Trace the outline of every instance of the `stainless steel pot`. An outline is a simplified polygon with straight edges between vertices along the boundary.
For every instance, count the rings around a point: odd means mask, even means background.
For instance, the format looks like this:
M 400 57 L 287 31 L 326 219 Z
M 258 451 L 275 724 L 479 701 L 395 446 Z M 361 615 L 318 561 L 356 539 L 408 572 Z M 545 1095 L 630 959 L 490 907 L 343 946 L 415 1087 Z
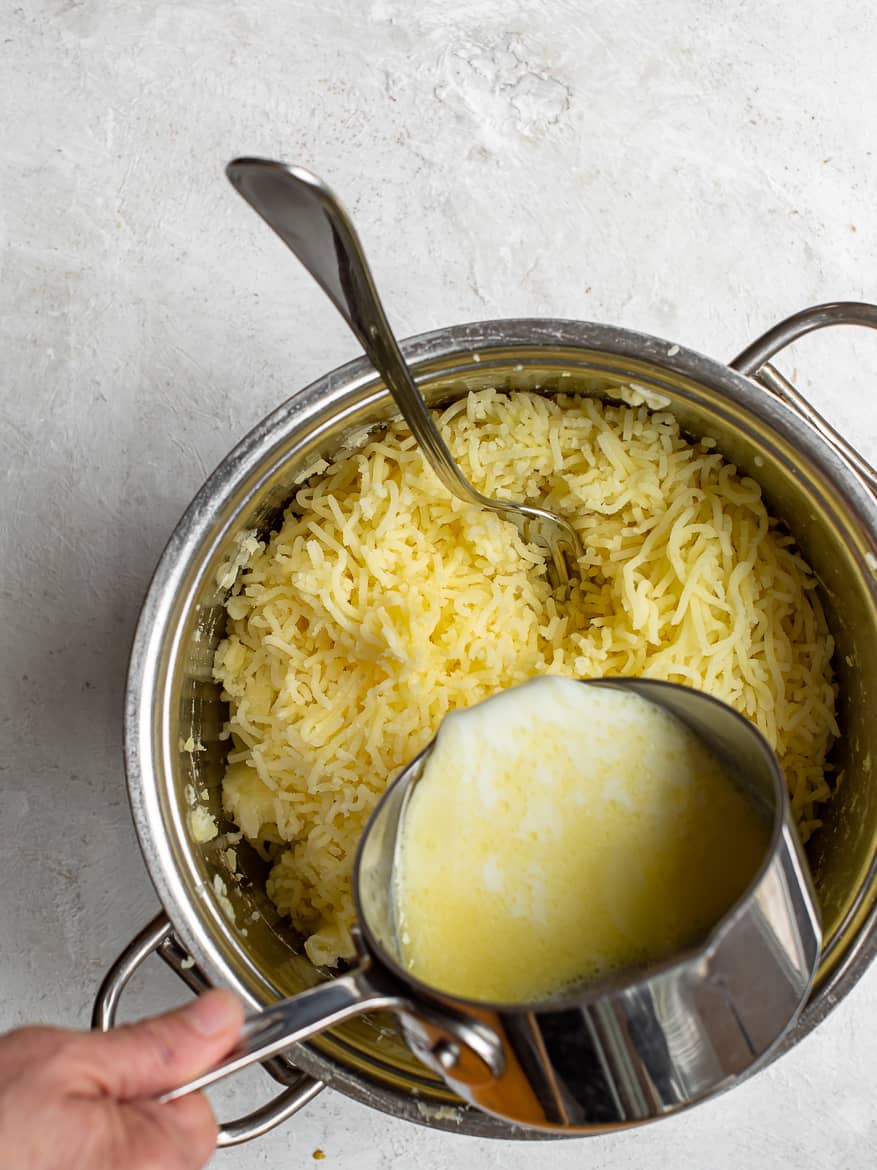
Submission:
M 837 651 L 841 736 L 835 755 L 844 780 L 807 852 L 825 930 L 822 957 L 808 1005 L 783 1047 L 790 1047 L 820 1021 L 857 980 L 877 949 L 877 733 L 870 711 L 877 672 L 877 475 L 767 362 L 795 337 L 830 323 L 855 323 L 877 328 L 877 305 L 836 304 L 803 311 L 764 335 L 728 367 L 665 341 L 608 326 L 552 320 L 512 320 L 459 326 L 413 339 L 402 346 L 427 400 L 438 405 L 482 386 L 613 397 L 627 385 L 664 397 L 688 434 L 715 437 L 720 451 L 761 484 L 770 510 L 785 521 L 817 574 Z M 222 836 L 200 845 L 188 828 L 192 802 L 203 803 L 220 819 L 224 745 L 218 738 L 224 715 L 211 672 L 213 653 L 223 631 L 224 603 L 246 535 L 270 531 L 302 475 L 353 437 L 394 417 L 393 401 L 363 359 L 333 372 L 292 398 L 257 426 L 219 466 L 188 508 L 158 564 L 135 635 L 126 701 L 126 761 L 132 812 L 148 868 L 165 911 L 130 944 L 107 976 L 96 1001 L 94 1024 L 111 1026 L 123 986 L 145 956 L 155 949 L 196 989 L 211 981 L 229 986 L 255 1007 L 297 992 L 325 977 L 305 959 L 294 935 L 277 915 L 264 893 L 265 866 L 254 851 L 237 846 L 239 880 L 226 870 Z M 270 1105 L 221 1129 L 221 1145 L 247 1140 L 281 1122 L 327 1084 L 369 1105 L 430 1126 L 503 1139 L 538 1135 L 467 1107 L 411 1055 L 389 1024 L 378 1018 L 350 1022 L 270 1063 L 269 1070 L 286 1088 Z

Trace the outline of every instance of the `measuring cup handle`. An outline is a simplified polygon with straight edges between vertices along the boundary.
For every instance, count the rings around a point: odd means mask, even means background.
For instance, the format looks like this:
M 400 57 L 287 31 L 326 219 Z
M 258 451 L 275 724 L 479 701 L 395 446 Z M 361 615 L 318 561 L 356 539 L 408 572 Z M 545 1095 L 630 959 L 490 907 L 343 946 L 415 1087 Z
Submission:
M 210 985 L 198 971 L 174 937 L 172 926 L 165 913 L 159 913 L 124 949 L 107 973 L 96 996 L 92 1019 L 92 1029 L 106 1031 L 115 1026 L 121 996 L 130 980 L 149 955 L 157 952 L 194 991 L 206 990 Z M 322 1082 L 290 1068 L 282 1070 L 268 1062 L 265 1069 L 286 1086 L 283 1091 L 249 1114 L 219 1125 L 217 1146 L 223 1148 L 244 1143 L 262 1135 L 284 1122 L 315 1097 L 324 1087 Z
M 852 467 L 873 493 L 877 495 L 877 472 L 841 434 L 826 420 L 769 360 L 794 341 L 811 332 L 834 325 L 855 325 L 877 329 L 877 305 L 864 302 L 832 302 L 804 309 L 778 323 L 748 346 L 729 363 L 733 369 L 752 378 L 784 401 L 816 429 L 834 450 Z
M 383 978 L 375 980 L 367 959 L 359 967 L 345 975 L 317 986 L 250 1016 L 245 1022 L 237 1046 L 219 1065 L 162 1096 L 160 1101 L 168 1102 L 208 1086 L 255 1063 L 262 1062 L 319 1033 L 363 1013 L 380 1010 L 402 1010 L 410 1007 L 408 1000 L 393 984 Z

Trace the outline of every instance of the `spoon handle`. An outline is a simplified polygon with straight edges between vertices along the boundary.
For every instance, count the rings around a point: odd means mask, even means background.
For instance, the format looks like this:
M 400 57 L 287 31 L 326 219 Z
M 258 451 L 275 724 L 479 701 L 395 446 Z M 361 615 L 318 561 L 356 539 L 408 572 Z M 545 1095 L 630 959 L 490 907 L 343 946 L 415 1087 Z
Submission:
M 442 484 L 454 495 L 482 506 L 491 504 L 465 479 L 452 457 L 407 367 L 388 323 L 362 247 L 349 216 L 329 188 L 317 176 L 305 169 L 265 159 L 239 158 L 228 164 L 225 171 L 232 185 L 293 252 L 340 312 L 385 382 L 407 424 Z

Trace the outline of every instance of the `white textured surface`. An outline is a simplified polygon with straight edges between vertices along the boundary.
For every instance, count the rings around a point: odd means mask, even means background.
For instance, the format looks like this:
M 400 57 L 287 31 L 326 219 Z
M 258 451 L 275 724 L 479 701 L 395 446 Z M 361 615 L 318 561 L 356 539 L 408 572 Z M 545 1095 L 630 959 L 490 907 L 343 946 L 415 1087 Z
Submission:
M 773 321 L 806 304 L 836 298 L 877 299 L 877 172 L 873 153 L 875 12 L 870 4 L 668 0 L 664 4 L 502 0 L 416 4 L 409 0 L 282 0 L 139 3 L 134 0 L 31 0 L 0 12 L 0 91 L 4 116 L 0 274 L 2 381 L 2 759 L 0 874 L 0 1028 L 31 1018 L 84 1024 L 101 974 L 120 946 L 156 909 L 129 824 L 120 757 L 120 712 L 126 654 L 141 595 L 165 537 L 208 469 L 269 407 L 357 351 L 331 307 L 226 184 L 220 168 L 235 153 L 278 155 L 321 171 L 347 199 L 369 250 L 391 318 L 403 335 L 458 321 L 496 316 L 555 315 L 618 322 L 727 359 Z M 877 973 L 871 972 L 812 1038 L 751 1083 L 685 1117 L 619 1137 L 527 1147 L 491 1144 L 420 1130 L 325 1093 L 283 1131 L 215 1160 L 219 1168 L 309 1164 L 316 1146 L 338 1170 L 455 1166 L 632 1168 L 872 1167 L 877 1136 Z M 783 366 L 867 456 L 877 457 L 877 338 L 840 330 L 802 342 Z M 130 994 L 132 1012 L 154 1009 L 179 993 L 156 964 Z M 225 1107 L 255 1099 L 251 1084 Z

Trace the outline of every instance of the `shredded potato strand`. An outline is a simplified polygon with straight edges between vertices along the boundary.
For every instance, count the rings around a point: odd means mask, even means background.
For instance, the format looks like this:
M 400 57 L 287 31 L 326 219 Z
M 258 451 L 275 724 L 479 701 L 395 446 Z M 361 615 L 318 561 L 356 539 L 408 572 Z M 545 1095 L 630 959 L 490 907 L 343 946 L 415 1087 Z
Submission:
M 300 486 L 279 530 L 253 552 L 228 603 L 228 635 L 218 648 L 214 670 L 230 706 L 231 753 L 224 788 L 225 807 L 250 839 L 275 843 L 268 894 L 304 935 L 310 959 L 329 966 L 351 956 L 351 871 L 356 845 L 368 815 L 390 779 L 428 742 L 445 713 L 542 673 L 582 677 L 633 675 L 677 681 L 723 698 L 759 726 L 783 762 L 796 819 L 805 838 L 818 824 L 818 804 L 831 796 L 824 760 L 836 731 L 830 637 L 811 573 L 787 534 L 769 520 L 758 486 L 715 453 L 711 439 L 695 445 L 682 438 L 673 415 L 635 406 L 482 390 L 454 403 L 438 419 L 453 454 L 480 492 L 539 503 L 570 518 L 585 547 L 581 588 L 560 604 L 551 593 L 541 552 L 522 542 L 512 524 L 450 496 L 428 469 L 403 423 L 395 424 Z

